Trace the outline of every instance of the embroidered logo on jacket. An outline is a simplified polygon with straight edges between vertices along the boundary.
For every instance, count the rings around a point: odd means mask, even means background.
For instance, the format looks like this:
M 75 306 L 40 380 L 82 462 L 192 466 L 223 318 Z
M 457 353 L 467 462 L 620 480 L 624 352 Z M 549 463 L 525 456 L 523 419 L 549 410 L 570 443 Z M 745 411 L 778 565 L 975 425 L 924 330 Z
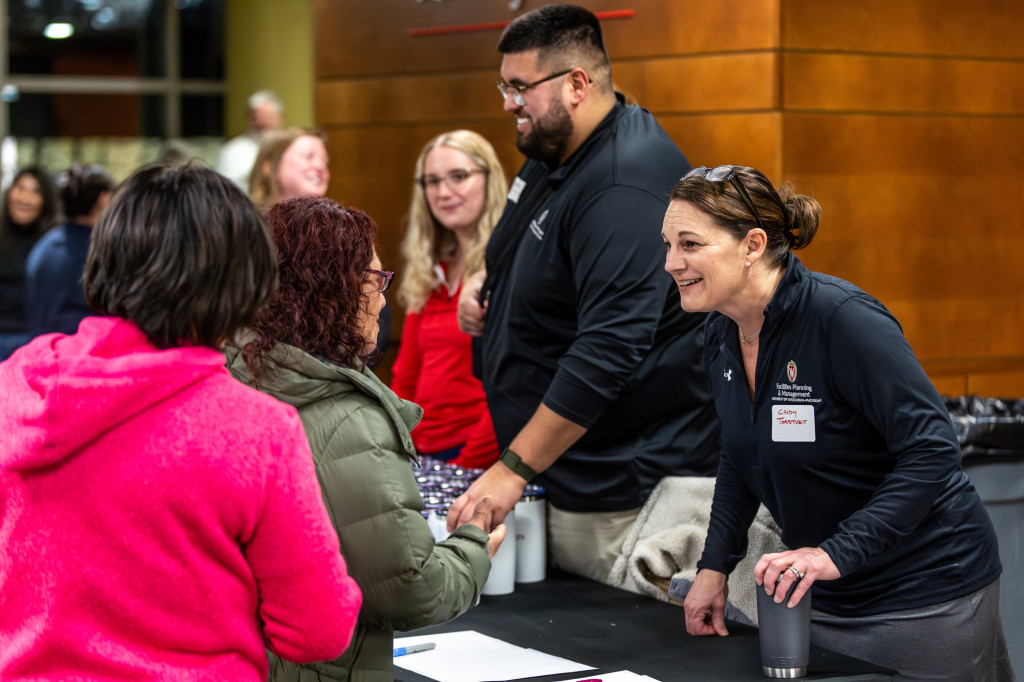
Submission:
M 529 227 L 532 233 L 540 240 L 542 240 L 544 236 L 544 231 L 541 226 L 549 211 L 545 210 L 538 218 L 531 221 Z
M 727 381 L 731 381 L 733 370 L 729 369 L 724 371 L 723 375 L 724 377 Z
M 787 365 L 787 375 L 789 379 L 790 383 L 794 383 L 797 375 L 797 367 L 794 361 L 790 360 Z

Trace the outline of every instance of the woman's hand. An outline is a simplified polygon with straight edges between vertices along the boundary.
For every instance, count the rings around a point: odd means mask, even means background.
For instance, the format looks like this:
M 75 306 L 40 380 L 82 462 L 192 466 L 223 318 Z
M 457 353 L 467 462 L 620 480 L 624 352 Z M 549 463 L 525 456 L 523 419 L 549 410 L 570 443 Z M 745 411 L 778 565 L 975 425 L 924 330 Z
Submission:
M 787 605 L 791 608 L 797 605 L 816 580 L 834 580 L 842 576 L 830 557 L 823 549 L 808 547 L 795 550 L 763 555 L 754 568 L 754 576 L 758 585 L 763 585 L 767 595 L 775 595 L 775 602 L 780 603 L 792 584 L 799 579 L 799 583 L 794 590 Z M 775 583 L 781 574 L 781 579 Z
M 685 619 L 687 632 L 694 636 L 714 635 L 725 636 L 729 634 L 725 624 L 725 609 L 728 593 L 727 574 L 708 569 L 701 569 L 697 574 L 684 602 Z

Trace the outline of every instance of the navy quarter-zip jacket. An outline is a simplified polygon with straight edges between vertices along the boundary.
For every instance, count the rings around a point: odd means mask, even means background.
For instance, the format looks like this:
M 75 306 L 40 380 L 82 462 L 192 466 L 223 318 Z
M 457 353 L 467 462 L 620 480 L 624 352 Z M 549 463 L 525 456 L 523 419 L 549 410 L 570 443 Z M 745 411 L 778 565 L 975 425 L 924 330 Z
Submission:
M 813 586 L 814 608 L 836 615 L 868 615 L 940 603 L 974 592 L 997 578 L 1001 571 L 994 529 L 978 495 L 961 468 L 961 454 L 948 412 L 914 355 L 895 317 L 878 301 L 848 282 L 807 270 L 795 255 L 790 254 L 783 279 L 767 308 L 759 342 L 754 399 L 750 399 L 735 322 L 717 312 L 709 315 L 705 331 L 705 360 L 722 429 L 722 451 L 708 537 L 699 567 L 731 572 L 745 551 L 747 529 L 760 502 L 765 505 L 781 528 L 788 548 L 822 547 L 843 576 L 836 581 L 816 581 Z

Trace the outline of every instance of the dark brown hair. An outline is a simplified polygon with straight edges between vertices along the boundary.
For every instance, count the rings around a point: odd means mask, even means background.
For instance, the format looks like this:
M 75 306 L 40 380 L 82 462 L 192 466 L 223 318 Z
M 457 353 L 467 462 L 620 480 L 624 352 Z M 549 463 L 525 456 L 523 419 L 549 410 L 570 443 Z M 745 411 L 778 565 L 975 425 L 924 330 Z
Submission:
M 61 173 L 57 180 L 65 218 L 70 220 L 76 217 L 88 216 L 96 205 L 100 195 L 113 189 L 114 183 L 110 173 L 103 167 L 96 165 L 81 166 L 76 164 L 69 169 Z
M 517 17 L 504 29 L 497 46 L 498 51 L 504 54 L 538 50 L 540 64 L 554 70 L 581 67 L 587 71 L 592 81 L 603 87 L 611 87 L 611 65 L 603 40 L 603 35 L 599 20 L 593 12 L 580 6 L 561 3 L 546 5 Z
M 251 321 L 257 309 L 271 297 L 277 282 L 274 249 L 268 231 L 255 206 L 230 180 L 197 164 L 179 166 L 155 165 L 138 170 L 122 184 L 94 227 L 84 273 L 85 292 L 91 306 L 100 313 L 134 321 L 158 348 L 190 344 L 216 347 Z
M 365 358 L 362 354 L 365 342 L 359 322 L 365 303 L 362 287 L 374 257 L 376 225 L 368 215 L 357 209 L 347 209 L 331 199 L 303 196 L 286 200 L 270 206 L 264 214 L 277 249 L 281 286 L 268 305 L 260 311 L 252 324 L 243 348 L 246 364 L 257 381 L 263 365 L 263 357 L 278 343 L 284 343 L 338 364 L 356 368 Z
M 767 234 L 766 254 L 772 264 L 778 266 L 785 262 L 789 251 L 803 248 L 811 242 L 819 225 L 821 207 L 813 197 L 796 194 L 790 184 L 784 184 L 777 190 L 762 172 L 756 169 L 733 165 L 737 180 L 743 185 L 756 209 Z M 751 229 L 760 227 L 749 208 L 730 181 L 710 181 L 698 175 L 681 179 L 672 191 L 671 200 L 685 201 L 695 206 L 738 240 L 743 239 Z

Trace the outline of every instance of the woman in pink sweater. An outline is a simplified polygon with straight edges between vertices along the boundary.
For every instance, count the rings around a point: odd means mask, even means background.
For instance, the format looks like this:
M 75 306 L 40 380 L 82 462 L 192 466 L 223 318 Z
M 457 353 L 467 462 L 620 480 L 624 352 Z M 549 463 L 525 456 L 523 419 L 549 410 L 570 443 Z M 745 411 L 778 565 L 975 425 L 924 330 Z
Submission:
M 85 318 L 75 335 L 50 334 L 36 338 L 0 367 L 0 679 L 67 680 L 265 680 L 267 673 L 265 646 L 282 658 L 303 662 L 336 658 L 350 641 L 362 598 L 340 557 L 338 541 L 323 506 L 307 441 L 295 410 L 232 380 L 218 349 L 225 338 L 248 323 L 277 286 L 274 247 L 256 209 L 231 182 L 200 166 L 157 167 L 142 170 L 126 181 L 95 228 L 85 272 L 86 296 L 102 317 Z

